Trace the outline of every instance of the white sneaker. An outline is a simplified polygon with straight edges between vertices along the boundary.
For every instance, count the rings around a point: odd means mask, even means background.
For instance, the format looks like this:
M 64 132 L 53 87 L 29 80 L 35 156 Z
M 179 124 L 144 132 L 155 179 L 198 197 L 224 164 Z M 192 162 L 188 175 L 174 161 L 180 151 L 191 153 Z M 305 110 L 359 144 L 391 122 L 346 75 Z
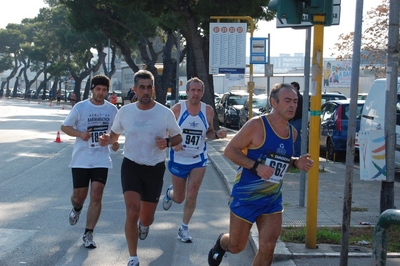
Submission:
M 86 248 L 96 248 L 96 244 L 93 240 L 93 232 L 89 231 L 87 233 L 83 235 L 83 241 Z
M 166 194 L 163 199 L 163 209 L 165 210 L 169 210 L 172 205 L 173 201 L 170 197 L 169 195 L 169 191 L 173 189 L 173 187 L 174 186 L 170 185 L 166 192 Z
M 149 232 L 149 226 L 143 226 L 139 220 L 138 228 L 139 238 L 139 239 L 143 240 L 146 239 Z
M 192 243 L 193 238 L 190 235 L 188 230 L 182 229 L 182 227 L 180 227 L 178 231 L 178 234 L 177 239 L 181 241 L 181 242 L 188 243 Z
M 73 207 L 69 215 L 69 221 L 70 225 L 74 225 L 78 222 L 79 218 L 81 212 L 79 211 L 80 212 L 75 211 L 75 210 Z
M 128 266 L 139 266 L 139 262 L 135 260 L 130 260 L 127 265 Z

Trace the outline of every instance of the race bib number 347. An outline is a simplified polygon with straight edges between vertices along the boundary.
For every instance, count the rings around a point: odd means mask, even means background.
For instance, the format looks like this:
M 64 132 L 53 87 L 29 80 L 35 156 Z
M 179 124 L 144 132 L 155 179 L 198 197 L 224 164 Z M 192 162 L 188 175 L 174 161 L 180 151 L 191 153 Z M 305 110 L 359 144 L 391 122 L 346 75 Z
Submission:
M 278 183 L 282 180 L 284 175 L 290 164 L 291 157 L 286 156 L 278 154 L 270 153 L 267 157 L 266 161 L 265 162 L 266 165 L 271 167 L 274 168 L 274 172 L 270 179 L 265 181 L 274 183 Z

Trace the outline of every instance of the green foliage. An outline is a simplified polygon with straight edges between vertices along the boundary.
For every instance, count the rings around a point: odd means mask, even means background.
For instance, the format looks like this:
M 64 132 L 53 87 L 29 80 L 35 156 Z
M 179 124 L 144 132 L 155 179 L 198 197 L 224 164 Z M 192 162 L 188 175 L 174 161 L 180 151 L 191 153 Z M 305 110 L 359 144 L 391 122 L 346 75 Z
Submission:
M 350 232 L 349 245 L 360 245 L 358 241 L 365 241 L 370 243 L 364 246 L 372 248 L 374 233 L 374 227 L 370 226 L 366 226 L 364 227 L 351 227 Z M 341 227 L 322 227 L 317 229 L 317 238 L 316 240 L 318 244 L 333 244 L 340 245 L 342 236 L 341 231 Z M 283 242 L 300 243 L 305 243 L 306 235 L 306 227 L 283 227 L 280 238 Z M 389 252 L 397 252 L 400 248 L 400 243 L 398 240 L 400 237 L 400 225 L 392 224 L 387 230 L 388 245 L 387 250 Z
M 362 35 L 361 54 L 362 59 L 367 63 L 366 69 L 375 71 L 375 75 L 378 77 L 384 77 L 386 73 L 385 69 L 380 67 L 386 65 L 387 57 L 387 46 L 389 23 L 389 0 L 380 0 L 376 7 L 367 12 L 367 15 L 363 22 L 363 26 L 364 30 Z M 336 56 L 337 60 L 351 60 L 353 55 L 353 48 L 354 32 L 340 34 L 338 41 L 334 46 L 332 56 Z

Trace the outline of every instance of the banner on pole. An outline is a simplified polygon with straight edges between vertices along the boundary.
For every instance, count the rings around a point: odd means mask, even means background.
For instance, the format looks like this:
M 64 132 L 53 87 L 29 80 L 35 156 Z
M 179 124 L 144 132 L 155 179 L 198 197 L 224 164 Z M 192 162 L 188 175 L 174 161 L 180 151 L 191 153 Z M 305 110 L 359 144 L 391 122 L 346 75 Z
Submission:
M 360 166 L 360 176 L 361 180 L 372 181 L 379 181 L 386 180 L 386 158 L 385 141 L 384 130 L 371 130 L 369 131 L 360 131 L 358 135 L 359 148 Z

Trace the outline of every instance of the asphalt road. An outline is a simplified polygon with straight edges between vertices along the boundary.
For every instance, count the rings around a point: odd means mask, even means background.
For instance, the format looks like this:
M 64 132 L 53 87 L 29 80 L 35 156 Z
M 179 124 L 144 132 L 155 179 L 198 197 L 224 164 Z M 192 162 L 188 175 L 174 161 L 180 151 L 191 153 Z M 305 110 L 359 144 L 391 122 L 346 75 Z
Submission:
M 85 225 L 87 202 L 84 207 L 81 219 L 74 227 L 68 224 L 68 215 L 71 208 L 70 199 L 72 188 L 71 172 L 68 167 L 74 140 L 61 132 L 60 143 L 55 142 L 61 123 L 70 110 L 70 106 L 50 106 L 48 101 L 42 102 L 32 101 L 28 104 L 25 100 L 3 98 L 0 102 L 0 155 L 1 159 L 0 170 L 0 265 L 113 265 L 126 265 L 129 255 L 127 249 L 124 232 L 125 209 L 120 184 L 120 165 L 123 157 L 121 149 L 112 154 L 114 168 L 110 171 L 103 199 L 103 210 L 95 231 L 95 237 L 98 247 L 90 251 L 82 246 L 82 236 Z M 200 266 L 207 265 L 207 255 L 219 234 L 227 231 L 229 222 L 228 193 L 223 182 L 211 163 L 207 170 L 199 195 L 197 208 L 190 224 L 190 231 L 195 243 L 189 244 L 180 243 L 176 238 L 182 215 L 182 205 L 173 205 L 169 211 L 164 211 L 160 203 L 157 209 L 155 221 L 146 240 L 140 241 L 138 252 L 141 266 L 149 265 Z M 245 251 L 236 255 L 229 254 L 220 265 L 250 265 L 254 254 L 249 244 Z M 166 171 L 163 193 L 170 184 L 170 173 Z

